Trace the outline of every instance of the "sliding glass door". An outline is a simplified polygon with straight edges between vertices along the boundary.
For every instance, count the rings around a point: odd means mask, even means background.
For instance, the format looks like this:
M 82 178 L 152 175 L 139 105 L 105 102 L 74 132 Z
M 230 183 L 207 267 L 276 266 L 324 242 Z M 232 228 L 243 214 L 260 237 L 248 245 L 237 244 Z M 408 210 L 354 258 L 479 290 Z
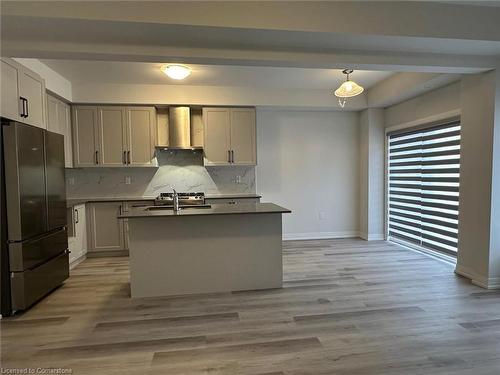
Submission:
M 421 247 L 449 254 L 456 255 L 458 242 L 459 181 L 460 161 L 460 122 L 454 122 L 446 124 L 417 130 L 388 133 L 388 234 L 389 240 L 411 244 Z

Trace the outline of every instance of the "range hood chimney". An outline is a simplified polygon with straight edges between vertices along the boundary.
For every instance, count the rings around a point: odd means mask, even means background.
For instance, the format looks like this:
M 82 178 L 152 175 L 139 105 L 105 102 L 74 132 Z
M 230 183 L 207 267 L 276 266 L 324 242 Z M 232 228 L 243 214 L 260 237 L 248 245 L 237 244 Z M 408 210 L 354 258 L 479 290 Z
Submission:
M 190 112 L 190 108 L 186 106 L 170 106 L 169 109 L 169 149 L 191 149 L 191 135 Z

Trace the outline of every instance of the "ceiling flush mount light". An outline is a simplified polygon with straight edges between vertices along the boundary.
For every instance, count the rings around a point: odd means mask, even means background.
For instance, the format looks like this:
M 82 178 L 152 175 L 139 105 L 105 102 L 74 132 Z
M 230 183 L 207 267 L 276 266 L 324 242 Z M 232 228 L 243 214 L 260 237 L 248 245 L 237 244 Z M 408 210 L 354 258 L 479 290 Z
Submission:
M 346 81 L 342 83 L 338 89 L 334 91 L 335 96 L 339 97 L 339 104 L 343 109 L 345 106 L 348 98 L 356 96 L 360 94 L 364 91 L 364 88 L 353 81 L 349 80 L 349 75 L 353 73 L 353 69 L 345 69 L 341 72 L 347 76 Z
M 184 79 L 190 75 L 191 74 L 191 70 L 188 66 L 177 64 L 168 64 L 170 65 L 165 65 L 161 67 L 161 71 L 169 77 L 176 80 L 180 80 Z

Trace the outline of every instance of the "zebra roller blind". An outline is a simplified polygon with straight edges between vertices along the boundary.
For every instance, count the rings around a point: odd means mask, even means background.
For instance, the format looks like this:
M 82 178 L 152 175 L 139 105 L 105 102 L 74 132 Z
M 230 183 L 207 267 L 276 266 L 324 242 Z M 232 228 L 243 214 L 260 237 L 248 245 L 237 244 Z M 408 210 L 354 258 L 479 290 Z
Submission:
M 460 154 L 460 121 L 428 128 L 397 133 L 388 135 L 388 206 L 388 223 L 389 239 L 405 241 L 423 247 L 455 255 L 457 251 L 458 233 L 459 187 Z

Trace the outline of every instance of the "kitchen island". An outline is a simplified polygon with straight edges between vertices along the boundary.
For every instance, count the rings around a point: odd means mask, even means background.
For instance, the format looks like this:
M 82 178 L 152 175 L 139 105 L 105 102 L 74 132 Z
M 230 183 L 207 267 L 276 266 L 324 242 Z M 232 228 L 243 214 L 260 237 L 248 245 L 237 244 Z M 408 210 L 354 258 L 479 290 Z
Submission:
M 282 214 L 292 211 L 271 203 L 250 203 L 248 204 L 214 204 L 209 207 L 189 208 L 176 212 L 166 207 L 141 207 L 133 209 L 119 217 L 129 219 L 129 239 L 131 296 L 135 298 L 221 292 L 278 288 L 282 287 L 283 270 L 282 263 Z

